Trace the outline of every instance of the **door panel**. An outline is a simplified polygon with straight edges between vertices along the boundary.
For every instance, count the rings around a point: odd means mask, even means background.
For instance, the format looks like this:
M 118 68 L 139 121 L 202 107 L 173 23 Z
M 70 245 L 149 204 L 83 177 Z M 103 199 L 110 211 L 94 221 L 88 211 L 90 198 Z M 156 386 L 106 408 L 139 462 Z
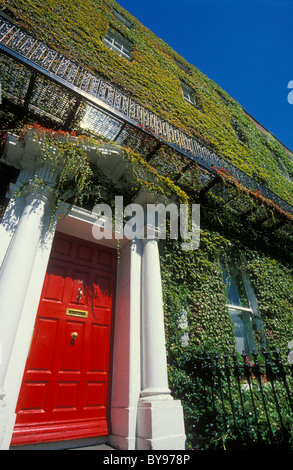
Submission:
M 67 275 L 68 267 L 63 266 L 59 264 L 52 263 L 49 267 L 46 278 L 45 283 L 45 287 L 42 299 L 50 301 L 57 301 L 61 302 L 63 298 L 64 294 L 64 290 L 65 282 Z
M 99 345 L 104 343 L 108 339 L 109 335 L 108 327 L 104 325 L 100 325 L 94 324 L 91 332 L 90 345 L 90 355 L 89 368 L 89 372 L 102 372 L 106 373 L 107 371 L 108 355 L 106 349 L 102 350 L 98 355 L 94 354 L 94 351 L 98 349 Z
M 35 337 L 31 347 L 29 367 L 30 371 L 51 371 L 52 365 L 54 350 L 59 323 L 57 319 L 44 318 L 40 317 L 38 320 L 37 325 L 35 331 Z
M 64 348 L 62 352 L 62 362 L 60 372 L 81 372 L 83 355 L 84 344 L 85 328 L 85 324 L 81 322 L 71 321 L 68 320 L 66 323 L 66 327 L 65 340 Z
M 31 345 L 16 410 L 17 416 L 11 445 L 103 435 L 109 433 L 109 400 L 110 396 L 112 319 L 115 302 L 116 264 L 116 251 L 94 244 L 56 233 L 42 292 Z

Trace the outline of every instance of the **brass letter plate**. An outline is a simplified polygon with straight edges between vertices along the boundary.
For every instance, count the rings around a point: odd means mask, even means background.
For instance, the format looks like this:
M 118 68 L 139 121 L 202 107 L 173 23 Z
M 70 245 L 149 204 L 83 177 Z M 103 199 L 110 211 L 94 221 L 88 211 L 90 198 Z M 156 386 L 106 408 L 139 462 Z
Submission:
M 66 315 L 73 316 L 81 317 L 86 318 L 88 317 L 88 311 L 84 311 L 80 310 L 72 309 L 67 308 L 66 311 Z

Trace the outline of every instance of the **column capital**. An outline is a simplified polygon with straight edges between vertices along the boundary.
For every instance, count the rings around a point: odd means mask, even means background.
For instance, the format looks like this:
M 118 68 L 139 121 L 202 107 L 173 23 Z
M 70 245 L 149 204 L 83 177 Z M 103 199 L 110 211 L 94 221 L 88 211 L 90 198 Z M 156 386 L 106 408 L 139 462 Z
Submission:
M 30 202 L 33 200 L 43 201 L 44 203 L 51 202 L 54 196 L 53 192 L 53 188 L 47 184 L 45 180 L 33 178 L 28 183 L 23 189 L 23 196 L 28 204 Z
M 159 240 L 159 236 L 149 237 L 148 238 L 147 233 L 145 237 L 142 241 L 145 246 L 147 243 L 155 245 L 158 245 Z

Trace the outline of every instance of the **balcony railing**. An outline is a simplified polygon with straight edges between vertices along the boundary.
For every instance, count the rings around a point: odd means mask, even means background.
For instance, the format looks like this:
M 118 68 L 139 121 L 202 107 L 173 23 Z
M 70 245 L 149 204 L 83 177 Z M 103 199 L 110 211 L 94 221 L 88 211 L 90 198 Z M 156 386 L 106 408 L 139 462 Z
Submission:
M 73 120 L 79 119 L 80 126 L 91 130 L 123 145 L 127 145 L 133 130 L 140 133 L 141 139 L 136 139 L 137 150 L 149 148 L 152 158 L 161 143 L 169 148 L 181 158 L 196 162 L 203 171 L 207 182 L 215 173 L 214 168 L 225 168 L 237 181 L 250 190 L 257 191 L 287 212 L 293 213 L 292 205 L 263 185 L 215 153 L 198 140 L 189 136 L 136 101 L 122 90 L 56 51 L 6 19 L 0 17 L 0 78 L 3 96 L 36 114 L 40 114 L 68 128 Z

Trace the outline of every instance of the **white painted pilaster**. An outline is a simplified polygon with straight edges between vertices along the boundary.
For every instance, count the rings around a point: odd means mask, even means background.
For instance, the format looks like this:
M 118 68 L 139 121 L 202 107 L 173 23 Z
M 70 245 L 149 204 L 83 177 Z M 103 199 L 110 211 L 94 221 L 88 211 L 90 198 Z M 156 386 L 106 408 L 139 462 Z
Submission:
M 114 345 L 113 362 L 112 387 L 111 420 L 112 433 L 108 440 L 115 447 L 125 450 L 135 450 L 136 441 L 137 405 L 141 388 L 141 355 L 140 332 L 141 290 L 141 240 L 134 239 L 121 249 L 120 260 L 118 267 Z
M 183 410 L 179 401 L 173 400 L 168 385 L 167 365 L 165 341 L 164 318 L 158 241 L 154 239 L 145 239 L 142 260 L 142 389 L 138 405 L 137 444 L 137 450 L 185 450 L 185 436 L 183 414 Z
M 0 369 L 0 448 L 7 425 L 7 419 L 12 412 L 7 407 L 5 379 L 8 367 L 18 326 L 21 316 L 30 281 L 33 268 L 42 233 L 45 211 L 46 207 L 50 201 L 50 191 L 33 191 L 27 190 L 25 198 L 25 207 L 15 230 L 2 264 L 0 274 L 0 339 L 2 355 Z
M 170 395 L 170 391 L 168 387 L 167 366 L 165 343 L 165 337 L 163 307 L 160 266 L 158 247 L 158 239 L 145 239 L 143 243 L 142 276 L 142 355 L 143 361 L 141 397 L 160 395 Z

